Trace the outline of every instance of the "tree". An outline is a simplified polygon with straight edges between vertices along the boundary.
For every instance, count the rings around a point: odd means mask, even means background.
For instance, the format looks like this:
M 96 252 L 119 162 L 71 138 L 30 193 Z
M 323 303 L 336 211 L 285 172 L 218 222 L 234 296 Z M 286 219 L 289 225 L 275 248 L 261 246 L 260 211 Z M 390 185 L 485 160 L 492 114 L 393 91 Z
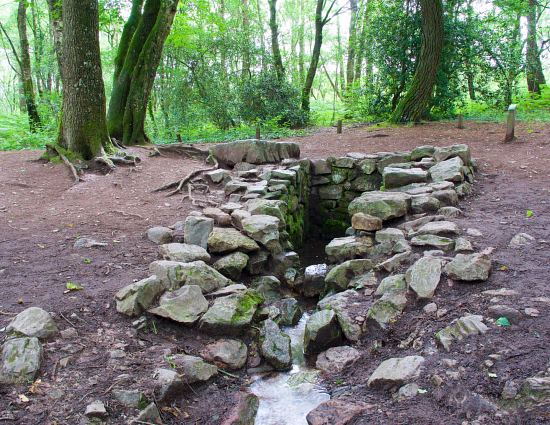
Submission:
M 122 34 L 115 62 L 115 69 L 113 81 L 113 88 L 108 111 L 108 126 L 111 136 L 121 141 L 126 145 L 133 145 L 149 142 L 144 127 L 148 100 L 162 53 L 164 43 L 169 33 L 177 8 L 178 0 L 146 0 L 143 7 L 144 0 L 133 0 L 131 12 Z
M 26 12 L 27 8 L 27 4 L 26 0 L 19 0 L 17 19 L 17 23 L 20 45 L 20 57 L 19 61 L 21 78 L 23 85 L 23 92 L 27 111 L 29 118 L 29 122 L 31 131 L 35 131 L 40 125 L 40 119 L 35 100 L 31 66 L 31 62 L 29 50 L 29 44 L 27 34 L 27 17 Z
M 420 0 L 420 5 L 422 16 L 422 41 L 418 63 L 412 82 L 405 96 L 401 99 L 392 116 L 392 121 L 396 122 L 419 121 L 424 115 L 432 97 L 434 85 L 443 47 L 443 17 L 441 0 Z
M 310 63 L 302 91 L 301 104 L 302 110 L 308 114 L 310 110 L 310 99 L 311 91 L 319 63 L 319 61 L 323 39 L 323 29 L 327 23 L 331 20 L 334 15 L 332 13 L 336 0 L 326 1 L 328 0 L 316 0 L 315 25 L 315 29 L 314 44 Z M 336 15 L 339 11 L 335 13 Z
M 269 23 L 271 32 L 271 41 L 272 51 L 274 66 L 278 79 L 281 80 L 284 78 L 284 70 L 278 38 L 277 11 L 276 13 L 276 0 L 269 0 L 270 15 L 270 19 Z
M 348 88 L 353 82 L 355 75 L 356 46 L 357 40 L 357 29 L 358 11 L 358 7 L 357 0 L 350 0 L 350 18 L 349 31 L 348 50 L 348 54 L 346 68 L 346 80 Z
M 526 73 L 528 92 L 540 94 L 541 89 L 540 86 L 546 84 L 541 62 L 540 58 L 540 54 L 537 42 L 538 0 L 528 0 L 527 27 L 528 32 L 527 35 L 526 58 Z
M 88 160 L 100 155 L 105 147 L 108 151 L 111 145 L 106 123 L 106 103 L 100 56 L 99 33 L 98 0 L 63 0 L 62 9 L 63 22 L 62 43 L 63 70 L 62 74 L 63 90 L 63 110 L 60 142 L 65 148 Z

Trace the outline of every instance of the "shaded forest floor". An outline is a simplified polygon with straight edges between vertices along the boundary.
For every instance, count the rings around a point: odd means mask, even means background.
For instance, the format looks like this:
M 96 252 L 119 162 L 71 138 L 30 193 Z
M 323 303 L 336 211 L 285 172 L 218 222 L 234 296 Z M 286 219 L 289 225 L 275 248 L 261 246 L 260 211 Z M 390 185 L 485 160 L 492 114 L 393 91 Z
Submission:
M 0 152 L 0 329 L 6 325 L 15 314 L 32 305 L 53 312 L 60 329 L 75 327 L 78 336 L 58 337 L 45 345 L 45 360 L 33 394 L 28 387 L 0 387 L 0 418 L 10 412 L 20 424 L 80 424 L 86 405 L 98 398 L 106 403 L 112 423 L 122 423 L 135 412 L 117 405 L 111 395 L 113 388 L 146 388 L 155 367 L 170 351 L 183 350 L 196 355 L 208 338 L 192 330 L 184 330 L 165 321 L 158 321 L 156 328 L 138 336 L 129 319 L 115 312 L 113 297 L 117 290 L 137 279 L 146 278 L 149 263 L 157 258 L 157 246 L 143 238 L 147 228 L 156 225 L 170 225 L 185 218 L 194 207 L 178 197 L 166 198 L 165 194 L 150 191 L 205 165 L 180 158 L 148 157 L 146 149 L 132 149 L 144 159 L 136 168 L 119 168 L 108 176 L 86 175 L 86 181 L 74 186 L 65 166 L 34 162 L 40 151 Z M 476 227 L 484 236 L 472 239 L 477 250 L 493 246 L 495 267 L 487 283 L 450 292 L 444 285 L 434 301 L 450 313 L 438 319 L 440 328 L 466 312 L 484 314 L 491 298 L 480 296 L 482 290 L 507 288 L 518 291 L 518 296 L 502 300 L 518 309 L 535 308 L 540 312 L 538 317 L 527 316 L 509 328 L 501 328 L 472 339 L 472 346 L 484 348 L 466 354 L 458 350 L 440 358 L 454 358 L 464 369 L 460 383 L 488 398 L 496 401 L 507 379 L 525 379 L 547 368 L 550 357 L 550 285 L 550 124 L 519 124 L 516 143 L 505 145 L 501 143 L 504 132 L 503 124 L 468 123 L 463 131 L 447 123 L 433 123 L 410 128 L 391 128 L 372 131 L 365 127 L 344 129 L 343 135 L 336 135 L 334 129 L 323 130 L 306 137 L 293 139 L 301 144 L 302 157 L 321 158 L 354 151 L 365 152 L 409 150 L 416 146 L 468 143 L 479 166 L 474 194 L 459 203 L 465 214 L 457 223 L 463 228 Z M 369 352 L 367 342 L 360 346 L 365 356 L 346 374 L 326 378 L 330 389 L 376 406 L 357 423 L 417 424 L 434 423 L 461 424 L 465 417 L 428 396 L 398 403 L 385 393 L 366 391 L 361 385 L 383 358 L 409 353 L 387 346 L 375 353 Z M 166 423 L 217 424 L 225 417 L 233 393 L 248 382 L 244 370 L 238 379 L 221 375 L 213 382 L 190 390 L 184 402 L 162 413 Z M 403 341 L 423 309 L 419 306 L 405 312 L 391 338 Z M 542 406 L 510 419 L 510 423 L 550 423 L 549 407 Z M 538 242 L 519 251 L 506 247 L 511 237 L 520 232 L 530 233 Z M 72 246 L 78 236 L 87 236 L 109 244 L 103 248 L 77 249 Z M 489 378 L 484 361 L 499 350 L 507 350 L 490 370 L 498 377 Z M 65 293 L 67 281 L 82 285 L 82 291 Z M 23 402 L 17 397 L 24 392 L 31 401 Z M 429 363 L 432 373 L 443 366 Z M 527 219 L 526 210 L 533 210 L 533 216 Z M 421 386 L 430 387 L 428 376 Z

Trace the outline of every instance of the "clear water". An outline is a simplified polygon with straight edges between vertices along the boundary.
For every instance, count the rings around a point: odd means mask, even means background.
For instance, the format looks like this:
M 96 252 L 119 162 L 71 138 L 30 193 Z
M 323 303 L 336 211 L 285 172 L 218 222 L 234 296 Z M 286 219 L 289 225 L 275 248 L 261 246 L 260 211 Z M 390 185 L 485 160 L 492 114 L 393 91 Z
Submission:
M 331 398 L 324 388 L 316 385 L 317 369 L 307 367 L 303 352 L 303 338 L 306 321 L 309 316 L 306 312 L 295 327 L 284 328 L 283 331 L 290 336 L 293 358 L 293 365 L 290 371 L 273 374 L 266 376 L 257 375 L 250 388 L 251 392 L 258 396 L 260 404 L 254 425 L 307 425 L 306 415 L 320 404 Z

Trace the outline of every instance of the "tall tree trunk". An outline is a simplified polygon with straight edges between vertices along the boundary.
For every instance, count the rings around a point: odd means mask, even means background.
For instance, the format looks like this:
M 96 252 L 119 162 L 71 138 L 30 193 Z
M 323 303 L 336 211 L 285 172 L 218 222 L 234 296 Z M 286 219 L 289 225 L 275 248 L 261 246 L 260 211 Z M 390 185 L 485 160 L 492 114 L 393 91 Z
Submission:
M 62 49 L 62 6 L 60 0 L 47 0 L 49 16 L 50 25 L 52 36 L 53 41 L 54 49 L 56 56 L 58 67 L 59 75 L 62 76 Z
M 62 10 L 63 22 L 62 46 L 63 68 L 63 106 L 62 129 L 62 143 L 64 147 L 80 155 L 86 160 L 91 159 L 99 154 L 103 147 L 107 148 L 111 146 L 105 118 L 106 103 L 100 56 L 98 4 L 98 0 L 63 0 Z
M 303 0 L 299 2 L 300 4 L 299 12 L 300 14 L 300 25 L 298 37 L 299 50 L 298 63 L 298 67 L 300 78 L 300 82 L 302 86 L 305 81 L 305 66 L 304 62 L 305 50 L 305 43 L 304 39 L 305 31 L 304 1 Z
M 276 9 L 276 0 L 268 0 L 269 4 L 270 12 L 270 19 L 269 24 L 271 32 L 271 41 L 273 60 L 274 66 L 277 76 L 279 80 L 284 80 L 284 70 L 278 38 L 277 12 Z
M 310 101 L 311 91 L 317 70 L 320 56 L 323 39 L 323 29 L 330 19 L 330 14 L 334 6 L 336 0 L 328 2 L 325 0 L 317 0 L 316 4 L 315 23 L 315 29 L 314 44 L 310 63 L 302 91 L 301 102 L 301 107 L 304 112 L 309 113 L 310 109 Z M 324 7 L 327 6 L 325 14 L 323 17 Z
M 28 114 L 30 127 L 31 131 L 35 132 L 39 126 L 40 128 L 40 119 L 35 100 L 30 57 L 26 23 L 26 12 L 27 4 L 26 0 L 19 0 L 18 12 L 17 17 L 17 22 L 21 52 L 20 53 L 20 59 L 21 75 L 23 86 L 23 91 L 25 100 L 26 108 Z
M 142 13 L 141 6 L 144 0 L 133 0 L 131 14 L 122 35 L 115 67 L 115 78 L 108 111 L 108 126 L 111 136 L 120 140 L 126 145 L 132 145 L 144 143 L 149 141 L 144 128 L 148 99 L 160 60 L 165 40 L 169 33 L 177 8 L 178 0 L 146 0 Z
M 531 93 L 535 93 L 540 94 L 540 86 L 546 84 L 545 78 L 543 73 L 537 41 L 537 22 L 538 0 L 529 0 L 529 7 L 527 17 L 527 38 L 526 61 L 526 74 L 528 91 Z
M 243 31 L 244 41 L 245 46 L 243 52 L 242 65 L 242 69 L 241 73 L 243 81 L 250 77 L 251 56 L 250 53 L 250 25 L 249 8 L 249 4 L 248 0 L 242 0 Z
M 441 56 L 443 45 L 443 17 L 441 0 L 420 0 L 420 4 L 422 16 L 422 43 L 418 63 L 412 83 L 408 91 L 396 108 L 392 116 L 392 122 L 418 121 L 425 115 L 427 107 L 431 99 Z
M 349 0 L 350 8 L 350 19 L 349 30 L 348 49 L 347 53 L 346 76 L 346 83 L 348 87 L 353 84 L 355 71 L 356 42 L 357 38 L 356 29 L 357 25 L 358 9 L 357 0 Z

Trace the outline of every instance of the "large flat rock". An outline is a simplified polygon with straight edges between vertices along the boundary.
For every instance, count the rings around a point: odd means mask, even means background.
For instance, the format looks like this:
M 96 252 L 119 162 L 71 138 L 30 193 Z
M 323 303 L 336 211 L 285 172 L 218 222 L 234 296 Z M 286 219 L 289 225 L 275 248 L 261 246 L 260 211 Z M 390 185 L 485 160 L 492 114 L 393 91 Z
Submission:
M 244 162 L 252 164 L 257 164 L 274 163 L 282 161 L 283 159 L 296 158 L 300 158 L 300 149 L 299 144 L 291 142 L 280 142 L 249 140 L 242 140 L 233 142 L 215 145 L 210 151 L 218 161 L 218 162 L 229 166 L 233 166 L 240 162 Z

